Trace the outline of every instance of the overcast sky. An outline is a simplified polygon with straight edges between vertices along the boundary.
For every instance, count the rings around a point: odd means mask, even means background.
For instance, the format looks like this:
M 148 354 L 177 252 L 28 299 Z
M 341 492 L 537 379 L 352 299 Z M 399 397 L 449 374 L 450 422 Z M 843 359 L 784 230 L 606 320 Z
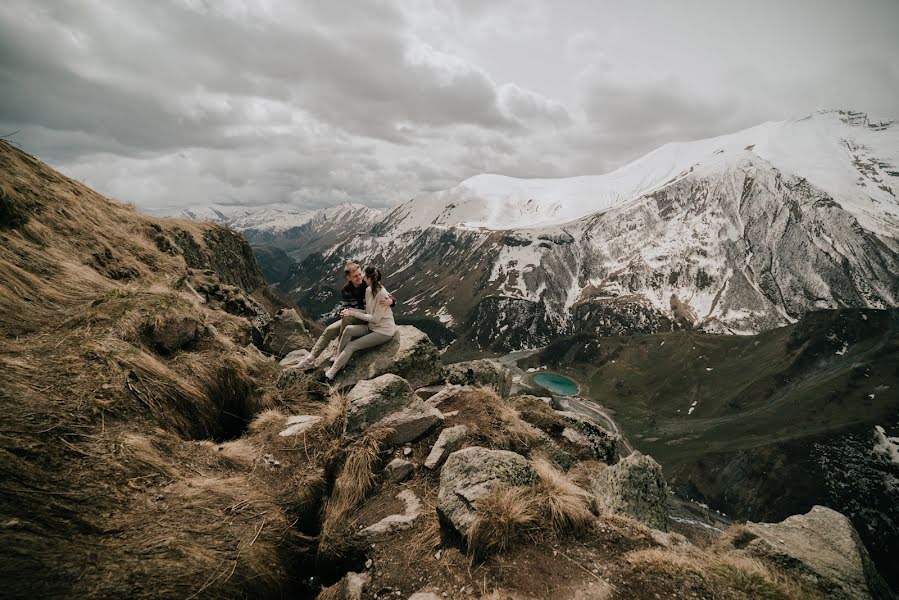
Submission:
M 154 212 L 206 204 L 308 208 L 351 200 L 382 208 L 426 190 L 447 188 L 472 175 L 485 172 L 527 177 L 554 177 L 607 172 L 665 143 L 725 134 L 769 120 L 780 120 L 831 107 L 864 111 L 878 119 L 899 119 L 899 0 L 710 1 L 414 0 L 396 2 L 269 0 L 4 0 L 0 5 L 0 130 L 26 150 L 107 195 Z

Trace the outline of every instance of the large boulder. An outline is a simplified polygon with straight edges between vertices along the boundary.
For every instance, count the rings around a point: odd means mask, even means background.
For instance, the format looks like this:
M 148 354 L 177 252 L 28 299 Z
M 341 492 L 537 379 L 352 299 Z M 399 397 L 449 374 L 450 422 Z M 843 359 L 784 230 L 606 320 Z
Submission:
M 571 430 L 566 436 L 564 430 L 562 435 L 571 442 L 577 445 L 582 445 L 588 449 L 594 457 L 608 464 L 615 464 L 619 458 L 619 448 L 621 444 L 621 436 L 611 432 L 600 426 L 591 419 L 578 413 L 567 411 L 557 411 L 556 414 L 561 417 Z
M 295 350 L 312 348 L 314 341 L 303 320 L 295 308 L 282 309 L 273 315 L 269 323 L 265 343 L 272 353 L 279 357 L 285 357 Z
M 818 586 L 828 598 L 843 600 L 876 600 L 892 598 L 888 587 L 877 571 L 856 531 L 847 517 L 838 512 L 824 506 L 814 506 L 807 514 L 790 516 L 780 523 L 746 523 L 745 527 L 751 533 L 738 544 L 746 552 L 811 582 Z
M 649 456 L 634 452 L 617 463 L 598 472 L 591 478 L 590 490 L 600 511 L 621 514 L 642 522 L 656 529 L 667 531 L 668 519 L 667 511 L 668 489 L 659 464 Z
M 492 387 L 503 398 L 508 397 L 512 386 L 512 375 L 509 369 L 496 360 L 486 359 L 481 359 L 450 364 L 445 367 L 446 381 L 451 384 L 464 385 L 480 385 Z
M 354 386 L 347 396 L 344 426 L 344 435 L 358 434 L 373 426 L 381 426 L 394 429 L 387 442 L 395 445 L 404 443 L 415 439 L 442 420 L 443 416 L 439 410 L 424 403 L 415 393 L 408 381 L 394 374 L 385 374 L 373 379 L 361 381 Z
M 360 381 L 374 378 L 387 373 L 392 373 L 404 378 L 415 388 L 430 385 L 443 379 L 443 367 L 440 361 L 438 349 L 423 332 L 413 326 L 398 326 L 397 332 L 389 342 L 371 349 L 358 352 L 353 355 L 348 363 L 337 375 L 334 381 L 334 385 L 341 388 L 351 387 Z M 316 364 L 325 368 L 329 367 L 336 351 L 337 339 L 326 348 L 319 358 Z
M 451 454 L 442 468 L 437 503 L 437 511 L 442 520 L 463 536 L 467 534 L 476 516 L 475 501 L 486 496 L 499 485 L 517 486 L 534 485 L 538 479 L 537 475 L 523 456 L 509 451 L 495 450 L 474 446 L 457 451 Z

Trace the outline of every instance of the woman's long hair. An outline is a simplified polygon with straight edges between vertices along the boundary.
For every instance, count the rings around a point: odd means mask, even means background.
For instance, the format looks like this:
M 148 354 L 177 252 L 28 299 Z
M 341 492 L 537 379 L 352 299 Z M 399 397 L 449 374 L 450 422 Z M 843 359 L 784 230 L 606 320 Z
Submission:
M 374 265 L 370 264 L 365 267 L 364 273 L 366 277 L 370 278 L 371 282 L 372 297 L 376 296 L 382 287 L 381 280 L 381 271 Z

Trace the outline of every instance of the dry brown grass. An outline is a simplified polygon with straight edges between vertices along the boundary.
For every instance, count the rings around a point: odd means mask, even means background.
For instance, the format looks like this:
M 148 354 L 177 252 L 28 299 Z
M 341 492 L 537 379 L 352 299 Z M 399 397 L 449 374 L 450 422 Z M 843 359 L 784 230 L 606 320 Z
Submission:
M 271 390 L 275 364 L 243 348 L 248 342 L 250 323 L 184 291 L 181 285 L 191 269 L 216 268 L 223 283 L 260 282 L 250 257 L 242 264 L 229 253 L 234 235 L 212 225 L 154 219 L 104 198 L 0 141 L 0 401 L 5 411 L 0 447 L 0 513 L 6 515 L 0 573 L 7 597 L 279 597 L 281 583 L 289 578 L 287 556 L 309 554 L 309 540 L 293 532 L 286 514 L 296 506 L 281 502 L 282 487 L 304 485 L 311 493 L 300 503 L 317 512 L 315 489 L 325 488 L 310 472 L 280 474 L 261 465 L 260 453 L 275 452 L 283 463 L 297 463 L 298 451 L 283 440 L 273 447 L 267 434 L 222 445 L 211 442 L 241 432 L 253 415 L 282 401 Z M 185 351 L 162 357 L 145 341 L 146 326 L 170 318 L 190 318 L 219 331 L 203 335 Z
M 755 534 L 744 525 L 740 524 L 735 524 L 724 531 L 714 544 L 716 548 L 725 550 L 731 548 L 742 549 L 758 536 Z
M 345 543 L 343 529 L 349 514 L 356 509 L 374 485 L 377 466 L 381 459 L 381 453 L 392 430 L 384 428 L 376 428 L 367 431 L 364 435 L 350 442 L 348 446 L 335 448 L 329 460 L 329 471 L 337 473 L 325 509 L 321 533 L 320 550 L 321 555 L 328 555 L 333 549 L 341 547 Z
M 538 501 L 530 488 L 499 486 L 484 497 L 475 502 L 477 514 L 466 536 L 466 546 L 472 561 L 481 560 L 490 555 L 506 550 L 530 528 L 535 527 L 541 514 Z
M 676 586 L 678 582 L 687 582 L 695 588 L 703 588 L 714 592 L 715 596 L 728 599 L 763 600 L 811 600 L 812 596 L 797 583 L 774 571 L 759 561 L 745 556 L 724 552 L 704 551 L 692 546 L 683 546 L 676 549 L 660 548 L 650 548 L 629 553 L 626 558 L 635 571 L 652 574 L 655 579 L 666 579 Z
M 559 532 L 570 531 L 582 531 L 591 525 L 595 518 L 590 509 L 591 502 L 589 494 L 575 484 L 547 460 L 543 458 L 538 458 L 531 463 L 540 480 L 535 493 L 539 496 L 541 508 L 554 529 Z
M 566 426 L 565 422 L 551 407 L 541 400 L 532 396 L 516 396 L 508 399 L 508 403 L 517 411 L 520 418 L 534 425 L 545 432 L 554 433 L 561 433 Z
M 530 425 L 522 420 L 516 410 L 500 397 L 496 393 L 492 388 L 482 387 L 472 392 L 477 395 L 477 399 L 487 416 L 486 422 L 480 427 L 480 436 L 484 438 L 488 447 L 512 451 L 527 456 L 539 440 L 539 433 Z

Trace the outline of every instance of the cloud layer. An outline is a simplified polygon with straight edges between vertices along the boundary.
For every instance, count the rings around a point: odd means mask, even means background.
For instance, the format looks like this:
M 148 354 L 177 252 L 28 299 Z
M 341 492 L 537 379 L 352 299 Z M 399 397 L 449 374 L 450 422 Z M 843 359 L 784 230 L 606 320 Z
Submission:
M 214 2 L 191 0 L 60 3 L 53 1 L 7 0 L 0 9 L 0 134 L 18 130 L 12 139 L 32 153 L 107 194 L 154 212 L 204 204 L 318 207 L 350 200 L 381 207 L 486 171 L 534 177 L 598 173 L 614 168 L 668 141 L 722 134 L 768 119 L 779 119 L 833 105 L 871 111 L 883 118 L 895 118 L 899 71 L 891 60 L 899 47 L 885 23 L 895 23 L 899 12 L 894 2 L 871 2 L 853 12 L 838 3 L 808 2 L 811 13 L 756 4 L 751 14 L 727 14 L 719 4 L 686 3 L 673 12 L 667 2 L 649 2 L 639 10 L 587 1 L 554 5 L 536 0 L 431 2 L 237 0 Z

